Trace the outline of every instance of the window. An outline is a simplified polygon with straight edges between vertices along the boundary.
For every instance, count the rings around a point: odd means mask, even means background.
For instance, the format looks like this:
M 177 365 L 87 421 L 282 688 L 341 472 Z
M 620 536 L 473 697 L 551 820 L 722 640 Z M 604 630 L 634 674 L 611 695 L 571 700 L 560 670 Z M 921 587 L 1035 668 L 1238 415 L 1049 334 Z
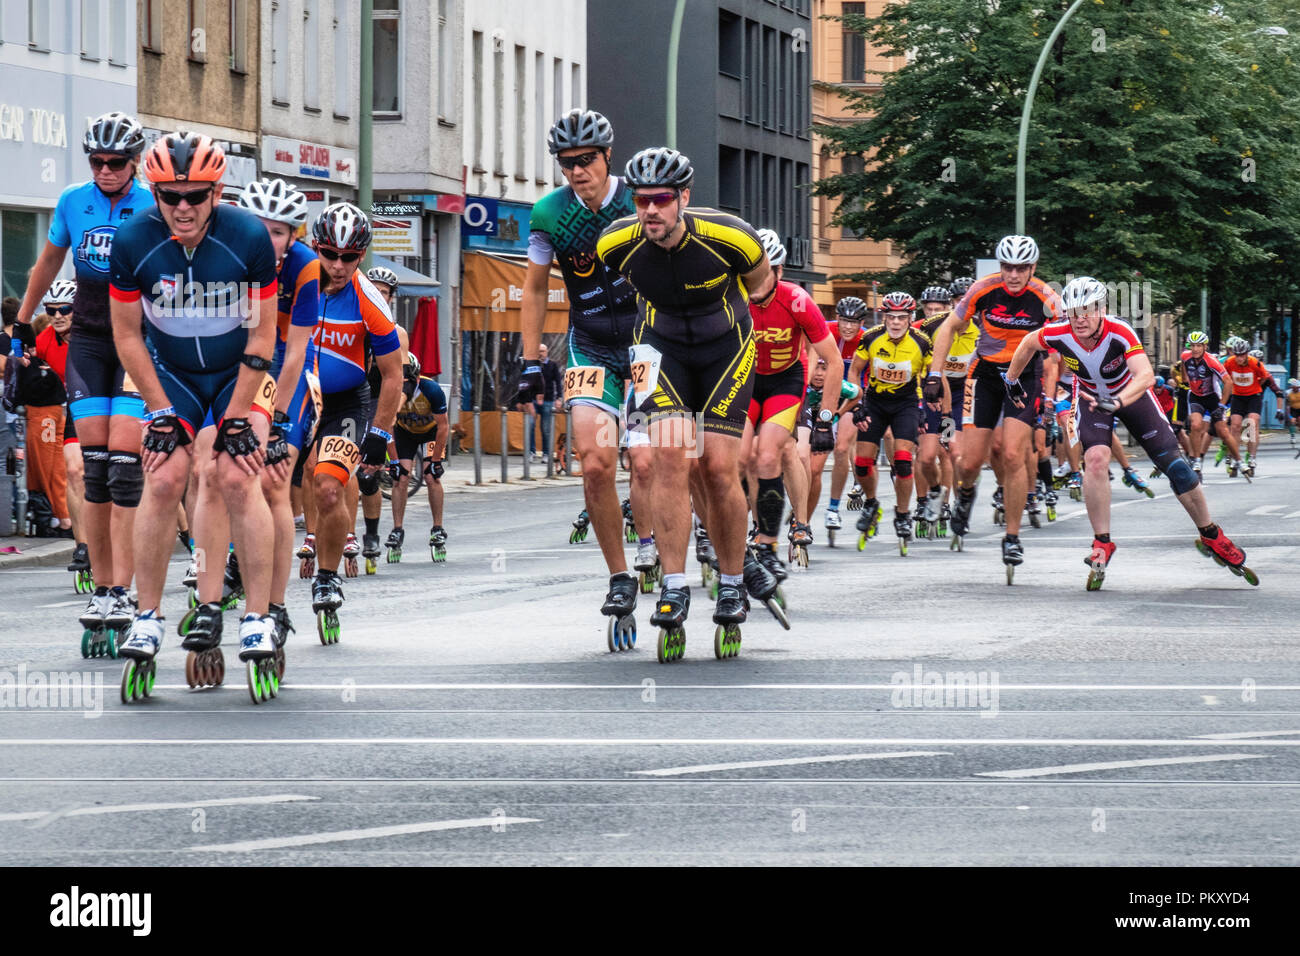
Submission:
M 49 0 L 28 0 L 28 45 L 31 49 L 48 52 L 50 31 L 49 16 Z
M 864 157 L 860 154 L 842 156 L 841 163 L 841 170 L 843 174 L 858 175 L 865 171 Z M 842 227 L 841 234 L 841 239 L 860 239 L 865 238 L 864 234 L 847 227 Z M 860 207 L 860 202 L 846 197 L 842 202 L 842 207 L 848 212 Z
M 793 40 L 788 34 L 778 34 L 780 71 L 777 84 L 778 106 L 778 130 L 788 133 L 792 130 L 793 92 Z
M 760 205 L 760 193 L 761 189 L 760 176 L 760 154 L 748 149 L 745 153 L 744 190 L 742 198 L 742 218 L 752 224 L 758 222 L 761 214 Z
M 271 94 L 273 105 L 288 106 L 288 15 L 286 7 L 286 0 L 273 0 L 271 12 Z
M 471 58 L 473 93 L 470 107 L 473 118 L 473 165 L 476 172 L 484 171 L 483 84 L 484 34 L 479 31 L 472 31 Z
M 547 179 L 549 152 L 547 141 L 549 125 L 546 114 L 546 55 L 538 51 L 534 58 L 534 115 L 536 152 L 535 163 L 535 177 L 539 184 L 545 183 Z
M 37 214 L 9 209 L 0 212 L 0 278 L 0 295 L 23 297 L 27 287 L 27 272 L 32 262 L 36 260 L 43 237 L 39 228 Z
M 302 98 L 304 110 L 319 112 L 319 55 L 318 0 L 303 0 L 302 43 L 301 48 L 303 60 L 303 91 Z
M 126 66 L 127 62 L 128 50 L 128 36 L 127 31 L 129 20 L 129 14 L 127 4 L 130 0 L 110 0 L 109 17 L 109 60 L 110 64 Z
M 493 48 L 494 140 L 494 173 L 499 176 L 505 176 L 504 149 L 504 85 L 504 45 L 499 36 L 493 35 Z
M 747 20 L 745 24 L 745 70 L 743 81 L 742 99 L 744 100 L 744 115 L 746 122 L 759 123 L 760 109 L 760 95 L 763 72 L 761 58 L 761 25 L 756 22 Z
M 743 21 L 738 17 L 726 11 L 720 10 L 718 26 L 719 72 L 736 77 L 742 76 L 744 67 L 743 62 Z
M 162 53 L 162 7 L 164 0 L 142 0 L 141 19 L 140 25 L 141 35 L 141 44 L 144 49 L 157 53 Z
M 448 0 L 439 0 L 438 11 L 438 51 L 439 63 L 438 74 L 439 78 L 437 98 L 439 121 L 448 124 L 453 123 L 455 82 L 453 69 L 455 61 L 453 42 L 454 31 L 448 20 Z
M 247 0 L 229 0 L 229 42 L 230 48 L 229 69 L 238 73 L 247 73 L 247 32 L 248 10 Z
M 573 64 L 571 68 L 571 102 L 574 107 L 585 108 L 586 104 L 586 92 L 582 80 L 582 67 L 578 64 Z
M 345 119 L 351 115 L 352 107 L 350 77 L 351 57 L 349 0 L 335 0 L 335 9 L 333 22 L 335 55 L 332 64 L 334 76 L 334 104 L 333 112 L 336 118 Z
M 80 47 L 82 58 L 96 61 L 100 59 L 100 39 L 101 33 L 99 0 L 81 0 Z
M 188 59 L 197 62 L 206 62 L 207 39 L 206 22 L 206 0 L 187 0 L 187 31 Z
M 741 150 L 719 144 L 718 179 L 718 205 L 720 209 L 739 215 L 741 211 L 742 173 L 742 154 Z
M 845 24 L 843 36 L 842 61 L 842 82 L 858 84 L 865 82 L 866 59 L 865 37 Z M 844 2 L 842 6 L 842 15 L 865 15 L 865 2 Z
M 399 119 L 401 115 L 401 71 L 400 0 L 374 0 L 373 23 L 373 90 L 372 108 L 375 119 Z
M 773 74 L 779 63 L 776 56 L 777 40 L 776 31 L 770 28 L 762 28 L 762 43 L 763 67 L 761 73 L 761 123 L 765 128 L 774 129 L 776 120 L 776 78 Z
M 515 145 L 514 154 L 514 173 L 516 180 L 526 180 L 527 115 L 526 96 L 526 48 L 515 44 L 514 51 L 514 98 L 515 104 L 513 123 Z
M 558 58 L 553 59 L 552 75 L 553 118 L 557 119 L 567 111 L 566 101 L 563 90 L 563 62 Z M 553 172 L 553 181 L 555 185 L 560 185 L 564 182 L 563 175 L 557 164 L 552 164 Z

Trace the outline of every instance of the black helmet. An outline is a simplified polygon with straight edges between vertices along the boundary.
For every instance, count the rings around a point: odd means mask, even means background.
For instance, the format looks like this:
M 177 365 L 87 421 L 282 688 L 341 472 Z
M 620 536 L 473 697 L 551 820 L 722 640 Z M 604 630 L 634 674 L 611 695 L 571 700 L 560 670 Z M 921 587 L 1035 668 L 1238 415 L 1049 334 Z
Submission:
M 676 189 L 690 188 L 694 174 L 690 159 L 676 150 L 666 147 L 654 147 L 640 150 L 626 164 L 624 176 L 630 187 L 651 187 L 664 186 Z
M 145 141 L 141 124 L 134 118 L 124 113 L 115 111 L 101 115 L 91 123 L 83 138 L 83 148 L 85 153 L 109 153 L 138 158 L 145 148 Z
M 563 115 L 555 122 L 548 134 L 548 150 L 554 155 L 565 149 L 579 147 L 611 148 L 613 144 L 613 132 L 611 124 L 602 114 L 594 111 L 574 108 Z
M 955 279 L 952 283 L 949 290 L 954 301 L 961 299 L 974 283 L 974 279 L 970 277 L 963 277 Z
M 869 310 L 866 304 L 861 298 L 854 296 L 848 296 L 838 301 L 835 309 L 837 317 L 858 321 L 862 320 Z
M 345 201 L 332 204 L 324 209 L 317 217 L 313 224 L 313 237 L 317 243 L 343 250 L 365 251 L 371 243 L 372 232 L 368 218 L 359 208 Z

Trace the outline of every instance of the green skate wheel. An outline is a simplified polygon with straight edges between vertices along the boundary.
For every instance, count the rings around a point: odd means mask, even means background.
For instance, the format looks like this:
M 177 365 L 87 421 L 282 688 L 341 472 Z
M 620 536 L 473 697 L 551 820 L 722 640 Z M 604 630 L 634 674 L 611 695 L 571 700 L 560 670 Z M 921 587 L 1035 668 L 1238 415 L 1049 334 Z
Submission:
M 862 532 L 859 536 L 857 544 L 857 550 L 860 552 L 865 550 L 866 545 L 868 538 L 868 532 Z
M 277 697 L 280 686 L 280 680 L 278 666 L 274 658 L 270 658 L 265 669 L 265 682 L 270 689 L 270 694 L 272 698 Z
M 636 543 L 638 539 L 637 533 L 634 526 L 628 525 L 625 531 L 625 535 L 627 543 Z
M 716 600 L 720 584 L 720 577 L 716 577 L 711 575 L 709 587 L 709 593 L 710 599 Z
M 720 624 L 715 628 L 714 644 L 715 658 L 721 660 L 738 656 L 740 652 L 741 642 L 741 632 L 739 626 L 735 624 Z
M 685 637 L 684 629 L 678 628 L 661 628 L 659 632 L 657 650 L 657 655 L 659 663 L 670 663 L 680 659 L 684 655 Z
M 368 556 L 365 560 L 365 571 L 366 575 L 373 575 L 377 573 L 377 565 L 375 560 Z
M 197 615 L 197 609 L 191 605 L 191 609 L 184 614 L 178 623 L 177 630 L 179 636 L 183 637 L 187 636 Z
M 1057 517 L 1057 512 L 1055 506 L 1050 505 L 1046 507 L 1046 512 L 1049 522 L 1054 522 Z
M 130 704 L 135 698 L 135 682 L 136 662 L 132 659 L 128 659 L 123 671 L 120 688 L 120 697 L 123 704 Z
M 188 608 L 192 609 L 198 606 L 197 590 L 193 588 L 188 589 L 187 603 Z
M 105 648 L 110 658 L 115 659 L 118 657 L 117 650 L 118 646 L 117 641 L 117 633 L 115 629 L 110 628 L 106 630 L 106 637 Z
M 81 651 L 83 658 L 89 658 L 91 655 L 92 630 L 88 629 L 84 629 L 81 644 Z
M 156 676 L 156 662 L 151 662 L 147 667 L 147 671 L 142 683 L 144 697 L 150 697 L 155 684 Z
M 639 575 L 639 591 L 643 594 L 647 594 L 653 591 L 655 583 L 651 572 L 642 571 Z
M 900 556 L 905 557 L 908 555 L 908 547 L 907 540 L 900 538 L 898 541 Z
M 1259 584 L 1259 577 L 1251 570 L 1243 565 L 1238 569 L 1240 575 L 1250 584 L 1257 587 Z
M 387 554 L 387 562 L 391 564 L 400 562 L 400 551 L 397 551 L 390 549 Z

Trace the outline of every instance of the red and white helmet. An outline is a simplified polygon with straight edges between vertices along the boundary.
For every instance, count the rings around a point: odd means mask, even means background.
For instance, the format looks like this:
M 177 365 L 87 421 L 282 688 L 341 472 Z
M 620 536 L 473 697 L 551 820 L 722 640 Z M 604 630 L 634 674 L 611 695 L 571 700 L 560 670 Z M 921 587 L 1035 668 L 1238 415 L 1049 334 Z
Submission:
M 881 311 L 885 313 L 896 312 L 914 313 L 916 307 L 915 299 L 908 293 L 900 291 L 895 291 L 887 294 L 882 298 Z
M 368 217 L 356 206 L 347 202 L 339 202 L 330 205 L 319 214 L 312 227 L 313 236 L 317 243 L 343 250 L 366 251 L 373 237 Z

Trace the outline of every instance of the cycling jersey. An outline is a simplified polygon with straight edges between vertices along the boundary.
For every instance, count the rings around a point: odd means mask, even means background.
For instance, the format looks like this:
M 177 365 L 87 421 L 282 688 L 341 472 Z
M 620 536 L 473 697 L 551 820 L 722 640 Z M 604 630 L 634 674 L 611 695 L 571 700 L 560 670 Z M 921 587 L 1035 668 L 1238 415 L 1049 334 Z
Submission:
M 852 361 L 862 337 L 863 329 L 860 325 L 855 336 L 850 339 L 844 339 L 839 332 L 839 324 L 836 319 L 825 320 L 828 332 L 832 335 L 834 341 L 840 352 L 844 365 L 843 374 L 844 380 L 848 380 Z
M 625 276 L 638 291 L 639 328 L 651 328 L 658 337 L 688 346 L 714 342 L 738 329 L 742 340 L 748 338 L 751 326 L 746 293 L 741 278 L 765 261 L 765 252 L 755 230 L 741 219 L 710 209 L 684 209 L 681 218 L 686 227 L 682 240 L 670 251 L 649 240 L 636 216 L 624 217 L 607 228 L 598 241 L 597 254 L 601 261 Z
M 773 375 L 784 371 L 800 361 L 802 354 L 802 339 L 805 334 L 814 345 L 829 338 L 825 321 L 811 296 L 802 287 L 781 280 L 777 285 L 775 297 L 764 307 L 751 302 L 749 308 L 753 323 L 757 358 L 756 373 L 760 375 Z
M 1194 358 L 1189 348 L 1182 353 L 1180 361 L 1190 389 L 1193 396 L 1219 398 L 1218 386 L 1226 377 L 1226 371 L 1217 359 L 1207 351 L 1199 358 Z
M 1272 376 L 1259 360 L 1247 354 L 1245 365 L 1241 364 L 1235 356 L 1223 364 L 1225 371 L 1232 381 L 1234 395 L 1250 396 L 1261 394 L 1265 385 L 1272 383 Z
M 64 250 L 75 244 L 73 260 L 77 283 L 73 306 L 73 330 L 111 337 L 108 291 L 111 247 L 117 229 L 136 214 L 155 205 L 150 191 L 134 179 L 123 195 L 111 201 L 92 180 L 67 187 L 59 197 L 47 235 L 49 243 Z
M 963 379 L 967 374 L 975 354 L 980 332 L 975 322 L 971 321 L 965 327 L 951 342 L 948 358 L 945 362 L 942 374 L 951 379 Z M 951 311 L 946 311 L 913 324 L 933 340 L 939 327 L 951 316 Z
M 530 215 L 528 249 L 529 260 L 549 268 L 554 260 L 558 260 L 570 301 L 570 328 L 579 330 L 598 344 L 627 346 L 631 342 L 632 328 L 637 316 L 636 289 L 618 272 L 610 269 L 596 257 L 597 241 L 603 231 L 617 220 L 634 213 L 632 191 L 619 177 L 611 176 L 607 193 L 599 209 L 593 212 L 569 185 L 551 192 L 535 204 Z
M 868 362 L 865 377 L 868 390 L 880 394 L 900 395 L 913 393 L 920 399 L 920 380 L 927 368 L 932 355 L 932 340 L 923 332 L 909 327 L 897 343 L 891 339 L 884 324 L 865 330 L 855 356 Z
M 400 342 L 388 306 L 376 288 L 358 269 L 344 288 L 332 293 L 321 293 L 319 297 L 319 321 L 313 334 L 322 392 L 331 394 L 354 390 L 366 382 L 367 339 L 374 355 L 381 356 L 399 350 Z
M 1000 272 L 983 277 L 971 286 L 967 293 L 955 306 L 954 313 L 964 319 L 972 319 L 980 329 L 976 353 L 983 362 L 1007 366 L 1024 335 L 1040 328 L 1049 321 L 1063 318 L 1064 310 L 1059 295 L 1040 279 L 1033 277 L 1019 295 L 1014 295 L 1007 289 Z
M 319 290 L 319 261 L 314 251 L 300 240 L 293 240 L 279 265 L 278 278 L 277 333 L 272 373 L 277 379 L 283 362 L 290 326 L 316 327 L 318 320 Z M 314 367 L 310 353 L 304 367 L 309 370 Z
M 1064 365 L 1074 373 L 1076 388 L 1095 396 L 1100 401 L 1110 400 L 1125 388 L 1133 378 L 1126 359 L 1131 355 L 1143 353 L 1143 347 L 1132 327 L 1117 317 L 1107 315 L 1103 317 L 1098 344 L 1089 349 L 1082 345 L 1075 336 L 1068 320 L 1046 325 L 1036 333 L 1040 346 L 1053 348 L 1061 354 Z
M 397 428 L 415 435 L 427 434 L 436 428 L 436 415 L 447 414 L 447 402 L 445 392 L 435 380 L 421 376 L 418 382 L 418 386 L 411 398 L 405 400 L 397 412 L 395 423 Z
M 175 240 L 156 206 L 136 216 L 117 229 L 110 257 L 110 296 L 121 302 L 140 302 L 143 309 L 145 335 L 156 358 L 175 371 L 201 373 L 236 370 L 248 338 L 246 320 L 256 315 L 261 302 L 277 292 L 275 256 L 267 231 L 257 217 L 237 207 L 217 205 L 213 210 L 204 236 L 191 252 Z
M 1290 388 L 1286 393 L 1286 398 L 1289 408 L 1294 416 L 1300 415 L 1300 388 Z

